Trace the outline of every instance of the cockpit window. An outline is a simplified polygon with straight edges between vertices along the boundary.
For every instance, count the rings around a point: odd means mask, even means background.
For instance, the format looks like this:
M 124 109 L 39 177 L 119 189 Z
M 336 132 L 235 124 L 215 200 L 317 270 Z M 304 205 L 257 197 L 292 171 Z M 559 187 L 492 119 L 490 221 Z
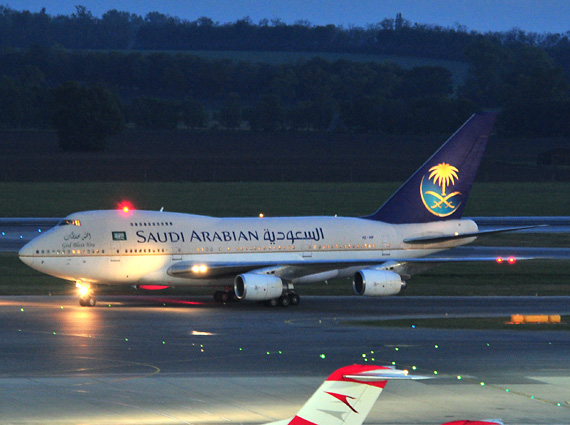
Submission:
M 81 224 L 80 220 L 75 220 L 65 219 L 61 221 L 60 221 L 58 225 L 59 226 L 73 225 L 74 226 L 81 226 Z

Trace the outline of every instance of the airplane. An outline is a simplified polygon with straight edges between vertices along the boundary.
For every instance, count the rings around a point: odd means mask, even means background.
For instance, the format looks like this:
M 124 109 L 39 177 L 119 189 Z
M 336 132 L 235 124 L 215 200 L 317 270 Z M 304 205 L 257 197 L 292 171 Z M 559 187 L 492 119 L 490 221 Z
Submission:
M 94 306 L 96 302 L 93 288 L 97 285 L 126 285 L 149 290 L 188 286 L 218 288 L 214 294 L 215 301 L 244 300 L 259 301 L 271 306 L 297 305 L 301 301 L 294 285 L 323 281 L 339 277 L 352 277 L 355 294 L 367 296 L 388 296 L 400 293 L 412 275 L 434 264 L 452 260 L 446 257 L 433 257 L 436 253 L 469 243 L 483 235 L 529 228 L 534 226 L 514 227 L 481 231 L 473 220 L 460 219 L 497 114 L 489 111 L 475 114 L 373 214 L 358 218 L 332 216 L 223 218 L 159 211 L 148 211 L 129 208 L 74 213 L 61 220 L 57 226 L 39 235 L 20 249 L 19 257 L 24 263 L 41 272 L 74 282 L 80 291 L 80 306 Z M 482 258 L 461 258 L 462 261 L 478 261 Z
M 292 419 L 273 422 L 264 425 L 361 425 L 364 421 L 389 380 L 426 379 L 426 377 L 409 375 L 407 371 L 388 367 L 382 367 L 367 365 L 352 365 L 339 368 L 329 376 Z M 500 420 L 490 419 L 482 421 L 475 421 L 463 420 L 448 422 L 441 425 L 505 425 Z

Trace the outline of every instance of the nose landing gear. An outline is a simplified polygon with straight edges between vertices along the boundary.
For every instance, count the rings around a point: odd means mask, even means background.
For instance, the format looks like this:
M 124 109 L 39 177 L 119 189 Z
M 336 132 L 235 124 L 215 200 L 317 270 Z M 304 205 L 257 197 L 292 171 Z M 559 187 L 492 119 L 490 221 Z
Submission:
M 80 306 L 85 306 L 92 307 L 96 305 L 96 299 L 91 289 L 90 285 L 86 284 L 82 282 L 76 282 L 76 287 L 78 288 L 80 297 L 79 302 Z

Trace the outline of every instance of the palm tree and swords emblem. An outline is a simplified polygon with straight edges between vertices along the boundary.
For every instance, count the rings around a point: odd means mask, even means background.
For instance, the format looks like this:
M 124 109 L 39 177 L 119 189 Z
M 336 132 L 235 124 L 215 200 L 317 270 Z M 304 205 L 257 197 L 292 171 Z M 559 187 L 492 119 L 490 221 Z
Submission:
M 442 217 L 450 215 L 459 207 L 460 203 L 454 204 L 456 196 L 461 195 L 460 191 L 453 191 L 450 193 L 446 193 L 446 189 L 455 185 L 456 180 L 459 181 L 458 175 L 459 171 L 457 168 L 447 163 L 441 163 L 432 167 L 428 170 L 429 176 L 427 174 L 422 179 L 420 187 L 421 196 L 425 207 L 433 214 Z

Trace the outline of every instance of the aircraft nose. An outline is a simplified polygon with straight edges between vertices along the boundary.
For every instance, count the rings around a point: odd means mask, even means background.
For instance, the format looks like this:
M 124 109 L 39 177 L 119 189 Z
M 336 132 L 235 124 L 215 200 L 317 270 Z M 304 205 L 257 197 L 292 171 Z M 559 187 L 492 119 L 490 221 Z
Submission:
M 35 247 L 36 243 L 32 240 L 24 245 L 19 251 L 18 254 L 21 261 L 27 265 L 30 266 L 33 264 L 36 252 L 36 248 Z

